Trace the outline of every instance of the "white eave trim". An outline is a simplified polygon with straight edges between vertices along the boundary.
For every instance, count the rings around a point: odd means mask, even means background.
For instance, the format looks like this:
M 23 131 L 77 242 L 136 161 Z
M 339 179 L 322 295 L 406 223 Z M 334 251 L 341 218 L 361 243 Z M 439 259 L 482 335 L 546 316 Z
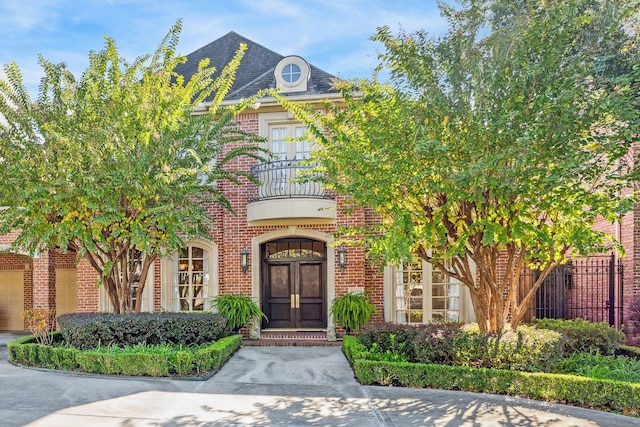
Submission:
M 333 94 L 327 94 L 323 96 L 313 95 L 303 95 L 285 96 L 288 100 L 300 102 L 321 102 L 326 100 L 329 101 L 344 101 L 340 93 L 335 93 Z M 259 106 L 264 107 L 279 106 L 280 105 L 276 99 L 270 96 L 266 96 L 258 99 L 254 102 L 261 105 Z M 211 102 L 204 102 L 194 109 L 193 114 L 202 114 L 208 111 L 208 110 L 212 104 Z M 221 106 L 235 105 L 239 102 L 235 100 L 233 101 L 222 101 Z

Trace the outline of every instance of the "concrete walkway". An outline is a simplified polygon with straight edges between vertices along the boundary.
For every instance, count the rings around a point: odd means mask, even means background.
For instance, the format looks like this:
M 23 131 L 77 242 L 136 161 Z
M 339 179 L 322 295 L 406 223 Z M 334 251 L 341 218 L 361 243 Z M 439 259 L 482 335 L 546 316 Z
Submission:
M 128 426 L 269 426 L 273 425 L 312 426 L 553 426 L 640 426 L 640 419 L 561 405 L 510 397 L 436 390 L 361 386 L 354 380 L 352 372 L 340 349 L 329 347 L 244 347 L 209 381 L 194 381 L 163 379 L 129 379 L 46 372 L 16 367 L 7 362 L 6 340 L 13 338 L 10 334 L 0 332 L 0 426 Z

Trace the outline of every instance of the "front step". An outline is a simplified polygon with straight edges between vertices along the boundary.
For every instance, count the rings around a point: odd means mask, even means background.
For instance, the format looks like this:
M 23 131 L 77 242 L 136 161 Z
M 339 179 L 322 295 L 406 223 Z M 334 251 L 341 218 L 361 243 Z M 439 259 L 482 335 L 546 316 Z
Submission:
M 256 340 L 248 339 L 243 340 L 243 346 L 324 346 L 342 346 L 342 341 L 327 341 L 326 331 L 294 331 L 262 330 L 260 339 Z

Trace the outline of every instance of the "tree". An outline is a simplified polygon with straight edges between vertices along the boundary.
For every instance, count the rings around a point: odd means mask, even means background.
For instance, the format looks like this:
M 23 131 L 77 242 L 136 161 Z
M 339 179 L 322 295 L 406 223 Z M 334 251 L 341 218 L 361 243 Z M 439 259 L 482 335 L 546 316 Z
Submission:
M 365 244 L 374 261 L 393 265 L 408 260 L 413 253 L 468 287 L 478 325 L 483 332 L 499 333 L 509 326 L 517 327 L 546 275 L 570 256 L 587 255 L 622 247 L 610 236 L 592 227 L 598 217 L 614 222 L 629 209 L 636 195 L 625 191 L 638 176 L 631 161 L 633 142 L 639 133 L 639 101 L 638 38 L 637 2 L 577 0 L 542 0 L 513 2 L 509 0 L 462 0 L 459 10 L 441 3 L 439 7 L 451 26 L 447 34 L 438 39 L 422 31 L 394 36 L 387 27 L 379 28 L 373 39 L 384 44 L 379 71 L 389 70 L 393 88 L 374 79 L 338 83 L 347 105 L 318 110 L 280 100 L 310 126 L 319 146 L 313 158 L 327 185 L 346 195 L 353 207 L 370 207 L 379 215 L 379 225 L 346 231 Z M 519 276 L 528 269 L 541 272 L 528 293 L 518 295 Z
M 77 80 L 63 64 L 54 64 L 40 57 L 44 73 L 37 100 L 33 103 L 23 83 L 19 67 L 14 63 L 5 66 L 6 80 L 0 82 L 0 126 L 2 174 L 0 192 L 0 233 L 20 230 L 13 246 L 33 253 L 50 248 L 70 249 L 87 258 L 98 272 L 116 313 L 139 311 L 146 277 L 154 260 L 183 246 L 185 239 L 209 235 L 212 225 L 206 209 L 216 205 L 231 210 L 231 205 L 216 183 L 224 179 L 239 184 L 245 173 L 227 167 L 241 156 L 258 157 L 257 138 L 240 130 L 231 119 L 252 101 L 222 109 L 221 102 L 233 83 L 236 70 L 246 49 L 245 45 L 240 46 L 234 58 L 216 77 L 207 60 L 201 62 L 196 73 L 187 81 L 173 69 L 186 58 L 175 54 L 182 23 L 178 20 L 153 54 L 141 56 L 131 63 L 120 57 L 114 41 L 106 37 L 104 50 L 89 53 L 89 66 Z M 208 112 L 194 117 L 192 110 L 210 96 L 214 97 Z

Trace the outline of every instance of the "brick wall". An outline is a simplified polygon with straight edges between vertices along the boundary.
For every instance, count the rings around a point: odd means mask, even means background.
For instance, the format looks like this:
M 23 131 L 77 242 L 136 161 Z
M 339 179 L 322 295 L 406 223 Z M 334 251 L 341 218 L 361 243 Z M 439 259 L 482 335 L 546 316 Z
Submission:
M 97 282 L 99 275 L 85 257 L 77 263 L 77 294 L 78 312 L 96 312 L 99 310 L 98 301 L 98 294 Z
M 33 308 L 55 309 L 56 302 L 55 293 L 56 271 L 56 265 L 55 261 L 56 255 L 55 250 L 47 250 L 42 252 L 39 256 L 33 259 Z
M 220 182 L 218 188 L 230 199 L 235 215 L 216 205 L 207 206 L 207 210 L 213 219 L 211 226 L 211 240 L 218 245 L 219 293 L 240 292 L 248 295 L 252 293 L 251 262 L 249 271 L 245 274 L 240 269 L 240 252 L 245 247 L 251 251 L 252 240 L 256 237 L 275 230 L 285 230 L 289 226 L 248 226 L 247 221 L 246 198 L 247 179 L 243 179 L 243 185 L 239 187 L 229 182 Z M 50 284 L 55 282 L 55 268 L 73 268 L 76 264 L 74 254 L 48 253 L 45 259 L 40 260 L 12 254 L 0 254 L 0 269 L 24 269 L 25 306 L 46 304 L 55 306 L 55 297 Z M 336 265 L 335 276 L 335 295 L 339 296 L 353 287 L 364 287 L 379 311 L 374 320 L 383 320 L 383 278 L 377 266 L 371 266 L 362 247 L 348 246 L 347 265 L 343 272 Z M 623 216 L 620 237 L 628 255 L 623 259 L 624 269 L 625 296 L 640 294 L 640 204 L 635 206 L 634 212 Z M 85 259 L 77 263 L 78 311 L 98 311 L 97 274 Z M 335 236 L 340 225 L 359 225 L 375 223 L 378 219 L 372 209 L 362 209 L 347 217 L 340 207 L 344 205 L 344 198 L 339 196 L 336 224 L 298 225 L 299 229 L 312 230 Z M 256 134 L 259 130 L 259 115 L 255 111 L 241 114 L 237 118 L 240 128 L 244 131 Z M 154 282 L 154 310 L 161 310 L 162 297 L 160 261 L 156 261 L 152 271 Z M 234 159 L 229 167 L 247 172 L 256 161 L 249 158 Z M 596 227 L 614 234 L 618 231 L 610 224 L 600 221 Z M 0 236 L 0 245 L 7 245 L 15 238 L 14 234 Z M 223 155 L 235 146 L 229 145 Z M 256 253 L 250 253 L 251 258 L 261 255 Z M 500 271 L 504 271 L 504 264 L 499 264 Z

